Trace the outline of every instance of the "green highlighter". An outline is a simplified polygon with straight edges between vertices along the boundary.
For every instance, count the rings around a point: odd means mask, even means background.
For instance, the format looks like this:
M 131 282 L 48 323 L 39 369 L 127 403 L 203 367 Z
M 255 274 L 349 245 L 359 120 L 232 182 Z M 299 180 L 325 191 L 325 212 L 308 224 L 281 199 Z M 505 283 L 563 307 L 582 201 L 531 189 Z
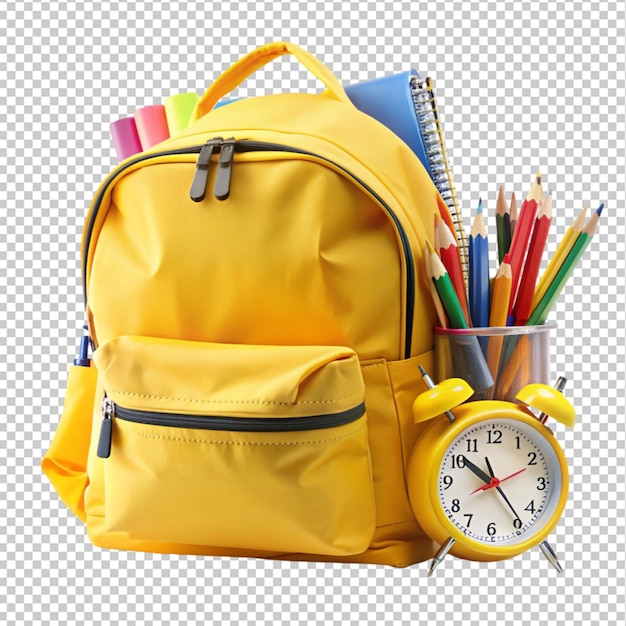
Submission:
M 166 98 L 164 104 L 167 122 L 170 134 L 170 136 L 174 136 L 180 133 L 189 125 L 192 112 L 200 96 L 195 92 L 187 92 L 172 95 Z

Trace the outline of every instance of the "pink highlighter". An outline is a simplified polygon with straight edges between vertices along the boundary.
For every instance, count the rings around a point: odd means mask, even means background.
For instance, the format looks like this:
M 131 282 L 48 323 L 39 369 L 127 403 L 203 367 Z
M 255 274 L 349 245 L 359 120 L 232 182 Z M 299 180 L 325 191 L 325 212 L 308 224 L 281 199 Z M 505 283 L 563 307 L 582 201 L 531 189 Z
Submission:
M 165 107 L 159 104 L 142 107 L 136 111 L 134 117 L 142 149 L 145 150 L 169 138 L 170 136 L 166 116 Z
M 142 151 L 142 147 L 134 117 L 126 117 L 118 120 L 110 124 L 110 130 L 113 142 L 119 161 L 122 161 Z

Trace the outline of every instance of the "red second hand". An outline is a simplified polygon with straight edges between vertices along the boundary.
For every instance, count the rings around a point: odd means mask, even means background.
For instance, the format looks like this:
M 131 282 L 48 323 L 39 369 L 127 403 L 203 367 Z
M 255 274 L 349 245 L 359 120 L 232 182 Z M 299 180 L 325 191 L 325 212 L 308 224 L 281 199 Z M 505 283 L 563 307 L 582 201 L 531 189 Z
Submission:
M 476 489 L 468 495 L 472 495 L 475 493 L 480 491 L 484 491 L 492 488 L 497 487 L 503 482 L 512 478 L 522 473 L 527 468 L 524 468 L 502 479 L 499 479 L 495 477 L 492 478 L 489 483 L 487 483 Z

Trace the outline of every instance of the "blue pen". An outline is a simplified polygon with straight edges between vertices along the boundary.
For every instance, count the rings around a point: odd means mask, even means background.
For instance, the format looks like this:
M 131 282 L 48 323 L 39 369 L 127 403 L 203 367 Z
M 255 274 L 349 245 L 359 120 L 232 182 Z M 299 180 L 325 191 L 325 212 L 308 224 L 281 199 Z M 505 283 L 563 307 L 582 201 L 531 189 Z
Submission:
M 489 270 L 488 241 L 483 212 L 482 201 L 480 199 L 469 239 L 469 299 L 471 320 L 474 327 L 489 327 Z
M 90 367 L 91 363 L 89 356 L 90 341 L 90 337 L 88 333 L 88 328 L 85 324 L 83 327 L 83 335 L 80 342 L 79 349 L 79 354 L 78 358 L 74 359 L 73 363 L 75 366 Z

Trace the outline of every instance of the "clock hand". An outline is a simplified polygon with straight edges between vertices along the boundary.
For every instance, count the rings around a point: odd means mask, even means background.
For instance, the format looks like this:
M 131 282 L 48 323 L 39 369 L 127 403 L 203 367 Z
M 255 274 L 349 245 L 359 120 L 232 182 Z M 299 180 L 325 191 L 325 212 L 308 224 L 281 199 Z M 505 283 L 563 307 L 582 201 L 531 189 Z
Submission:
M 466 457 L 462 457 L 464 458 L 464 465 L 477 476 L 486 483 L 490 483 L 493 476 L 490 476 L 487 474 L 473 463 Z
M 524 468 L 502 479 L 498 479 L 494 477 L 490 480 L 488 484 L 483 485 L 473 491 L 469 495 L 473 494 L 480 491 L 484 491 L 492 488 L 497 487 L 503 482 L 508 480 L 524 472 L 528 468 Z
M 510 502 L 500 486 L 494 485 L 506 503 L 514 514 L 517 520 L 520 520 L 521 524 L 521 519 Z M 491 479 L 495 478 L 494 472 L 488 459 L 488 457 L 485 457 L 486 464 L 491 475 Z
M 488 475 L 465 457 L 465 466 L 482 480 L 486 483 L 485 487 L 495 487 L 514 514 L 516 519 L 521 520 L 521 519 L 499 485 L 499 480 L 495 477 L 490 463 L 487 457 L 484 457 L 491 476 Z M 492 479 L 495 482 L 492 484 Z M 496 484 L 495 481 L 498 481 Z

